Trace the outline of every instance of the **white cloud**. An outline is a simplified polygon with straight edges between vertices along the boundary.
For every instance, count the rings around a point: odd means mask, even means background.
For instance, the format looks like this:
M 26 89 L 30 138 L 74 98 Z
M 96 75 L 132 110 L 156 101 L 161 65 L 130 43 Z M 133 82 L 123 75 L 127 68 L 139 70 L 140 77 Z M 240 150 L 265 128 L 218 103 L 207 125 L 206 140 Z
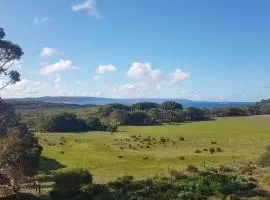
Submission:
M 167 79 L 169 85 L 175 85 L 180 83 L 184 80 L 190 77 L 190 73 L 184 72 L 180 69 L 176 69 L 174 72 L 168 74 Z
M 101 16 L 98 10 L 97 9 L 95 0 L 85 0 L 84 2 L 77 4 L 76 4 L 72 6 L 72 10 L 75 12 L 82 11 L 86 11 L 92 16 L 97 17 L 95 18 L 100 18 Z
M 53 63 L 55 64 L 50 64 L 43 67 L 42 67 L 40 71 L 42 75 L 47 75 L 54 74 L 60 72 L 66 71 L 68 70 L 77 69 L 77 67 L 73 66 L 73 65 L 72 61 L 68 60 L 66 60 L 60 59 L 59 62 Z
M 160 69 L 153 69 L 150 63 L 146 63 L 134 62 L 126 74 L 128 77 L 138 82 L 136 83 L 131 84 L 127 84 L 125 85 L 130 87 L 124 87 L 130 91 L 135 91 L 135 92 L 139 91 L 150 90 L 158 90 L 166 86 L 176 85 L 181 83 L 186 79 L 190 77 L 190 73 L 184 72 L 180 69 L 177 69 L 173 72 L 167 74 L 163 74 Z
M 47 17 L 35 17 L 34 19 L 34 23 L 38 25 L 40 25 L 44 23 L 49 21 L 50 19 Z
M 133 79 L 139 80 L 146 79 L 150 79 L 148 78 L 154 79 L 158 78 L 161 74 L 161 71 L 158 69 L 152 69 L 152 68 L 150 63 L 144 63 L 134 62 L 131 66 L 129 70 L 126 74 L 129 77 Z
M 117 70 L 116 67 L 110 64 L 106 65 L 100 65 L 96 71 L 97 74 L 103 74 L 111 72 L 115 72 Z
M 132 92 L 141 92 L 148 91 L 150 89 L 150 85 L 146 83 L 126 83 L 128 84 L 120 85 L 109 86 L 109 89 L 113 91 L 114 92 L 119 93 L 119 92 L 123 93 Z
M 61 80 L 61 78 L 62 77 L 58 76 L 57 77 L 54 81 L 54 83 L 58 84 Z
M 57 54 L 61 53 L 57 51 L 57 49 L 52 48 L 48 47 L 44 47 L 41 52 L 40 55 L 41 56 L 45 57 L 52 56 L 56 54 Z
M 43 90 L 46 86 L 46 84 L 44 84 L 39 81 L 31 81 L 27 79 L 22 79 L 22 80 L 12 85 L 8 85 L 3 91 L 3 96 L 9 96 L 18 97 L 30 95 L 32 96 Z
M 96 75 L 92 78 L 95 80 L 99 80 L 101 75 L 107 73 L 111 73 L 117 71 L 117 68 L 111 64 L 106 64 L 108 65 L 101 65 L 97 68 L 96 73 Z

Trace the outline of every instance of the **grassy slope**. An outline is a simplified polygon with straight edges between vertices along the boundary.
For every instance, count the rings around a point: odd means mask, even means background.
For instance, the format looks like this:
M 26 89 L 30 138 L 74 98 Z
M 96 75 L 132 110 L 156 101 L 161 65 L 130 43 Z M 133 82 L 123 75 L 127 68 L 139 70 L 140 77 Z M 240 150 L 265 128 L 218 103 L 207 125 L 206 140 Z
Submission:
M 178 169 L 184 168 L 188 164 L 194 164 L 202 167 L 204 162 L 209 166 L 215 166 L 224 163 L 234 163 L 234 157 L 236 162 L 252 159 L 256 158 L 263 150 L 270 140 L 270 116 L 251 116 L 253 117 L 221 118 L 215 121 L 201 122 L 172 125 L 153 126 L 145 127 L 120 127 L 120 132 L 115 134 L 94 132 L 79 134 L 68 133 L 64 134 L 38 134 L 41 143 L 44 149 L 43 156 L 54 159 L 67 168 L 81 167 L 90 169 L 94 176 L 95 182 L 105 182 L 114 179 L 119 176 L 131 174 L 138 178 L 167 173 L 168 167 Z M 148 148 L 139 148 L 135 150 L 126 147 L 123 151 L 119 148 L 124 145 L 119 140 L 124 140 L 132 135 L 138 135 L 155 137 L 157 140 L 161 137 L 169 137 L 171 141 L 166 144 L 166 148 L 163 144 L 152 145 Z M 208 151 L 197 154 L 193 153 L 197 149 L 210 148 L 212 147 L 220 147 L 225 151 L 220 153 L 210 154 Z M 57 163 L 50 161 L 44 166 L 48 169 L 52 169 L 57 167 Z M 61 137 L 65 137 L 67 142 L 60 146 Z M 137 142 L 131 141 L 124 143 L 136 146 Z M 54 146 L 49 146 L 47 142 L 57 144 Z M 185 141 L 179 141 L 180 136 L 185 138 Z M 184 156 L 186 160 L 180 160 L 179 156 Z M 217 142 L 217 144 L 211 144 L 211 140 Z M 124 155 L 122 159 L 118 158 L 119 155 Z M 146 161 L 142 157 L 150 157 Z M 171 143 L 175 140 L 175 146 Z M 59 153 L 63 150 L 64 154 Z

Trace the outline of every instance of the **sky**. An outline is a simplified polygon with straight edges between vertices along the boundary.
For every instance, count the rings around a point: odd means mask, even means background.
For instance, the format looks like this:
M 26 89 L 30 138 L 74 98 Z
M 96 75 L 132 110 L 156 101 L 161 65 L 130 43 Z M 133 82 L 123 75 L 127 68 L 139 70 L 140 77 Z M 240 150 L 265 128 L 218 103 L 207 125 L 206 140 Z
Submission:
M 0 0 L 0 25 L 6 32 L 6 39 L 18 44 L 22 47 L 24 54 L 20 61 L 14 62 L 13 69 L 17 69 L 21 74 L 21 81 L 0 91 L 0 96 L 5 98 L 16 97 L 61 96 L 91 96 L 117 98 L 179 98 L 197 100 L 220 101 L 256 101 L 270 97 L 270 1 L 264 0 L 122 0 Z

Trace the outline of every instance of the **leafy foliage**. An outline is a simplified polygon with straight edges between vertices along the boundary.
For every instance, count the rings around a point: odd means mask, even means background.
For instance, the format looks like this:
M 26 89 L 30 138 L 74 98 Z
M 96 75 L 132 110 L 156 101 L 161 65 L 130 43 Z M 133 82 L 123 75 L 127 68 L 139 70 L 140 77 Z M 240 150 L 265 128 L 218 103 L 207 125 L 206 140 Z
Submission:
M 27 129 L 26 125 L 20 122 L 20 120 L 12 108 L 7 104 L 4 101 L 0 100 L 0 115 L 1 121 L 0 128 L 1 132 L 0 143 L 0 168 L 4 168 L 6 172 L 15 182 L 15 184 L 19 182 L 21 178 L 25 175 L 33 175 L 37 169 L 42 148 L 38 143 L 38 141 L 31 132 Z
M 175 110 L 179 109 L 182 110 L 183 108 L 184 107 L 180 104 L 176 102 L 172 101 L 167 101 L 161 104 L 161 108 L 165 110 Z
M 16 44 L 15 44 L 10 41 L 4 40 L 5 34 L 4 29 L 0 27 L 0 76 L 3 76 L 4 81 L 0 86 L 0 90 L 6 87 L 7 85 L 16 83 L 16 82 L 20 81 L 20 74 L 16 71 L 13 70 L 9 71 L 10 66 L 12 65 L 14 61 L 19 60 L 23 54 L 21 47 Z
M 256 186 L 249 183 L 244 179 L 238 176 L 225 173 L 217 173 L 209 171 L 202 171 L 190 176 L 183 173 L 172 170 L 172 174 L 176 179 L 169 179 L 165 177 L 145 179 L 146 180 L 136 180 L 131 176 L 125 176 L 117 179 L 116 181 L 110 182 L 107 185 L 93 184 L 91 175 L 87 171 L 81 170 L 75 170 L 77 171 L 64 172 L 59 175 L 57 175 L 56 182 L 51 193 L 52 200 L 73 199 L 83 200 L 86 199 L 126 200 L 128 199 L 137 200 L 141 199 L 146 200 L 156 199 L 157 200 L 162 200 L 166 199 L 171 200 L 209 199 L 207 198 L 213 195 L 216 195 L 222 198 L 241 190 L 248 190 L 252 189 Z
M 266 151 L 267 152 L 265 152 L 260 156 L 258 160 L 258 164 L 264 167 L 269 166 L 270 166 L 270 146 L 267 146 Z
M 114 125 L 110 125 L 110 124 L 106 125 L 101 122 L 99 118 L 95 117 L 89 116 L 83 119 L 78 118 L 76 114 L 65 112 L 64 113 L 52 115 L 53 116 L 48 116 L 43 119 L 40 124 L 40 131 L 45 132 L 65 132 L 92 131 L 108 131 L 113 132 L 117 131 L 118 126 Z

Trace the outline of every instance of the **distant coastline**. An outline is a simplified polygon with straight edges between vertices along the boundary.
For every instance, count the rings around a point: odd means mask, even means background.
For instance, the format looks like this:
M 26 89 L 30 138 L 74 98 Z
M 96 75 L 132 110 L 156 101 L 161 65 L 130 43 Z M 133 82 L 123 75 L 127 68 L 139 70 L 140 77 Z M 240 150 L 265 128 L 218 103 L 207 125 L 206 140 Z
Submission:
M 66 104 L 77 105 L 81 106 L 92 105 L 104 105 L 108 104 L 117 103 L 128 105 L 129 105 L 140 102 L 149 102 L 162 103 L 166 101 L 174 101 L 183 105 L 183 107 L 187 107 L 210 108 L 214 108 L 235 107 L 251 105 L 253 105 L 257 102 L 238 102 L 206 101 L 195 101 L 186 99 L 160 98 L 161 99 L 155 98 L 142 98 L 120 99 L 107 98 L 93 97 L 89 97 L 63 96 L 53 97 L 45 96 L 47 97 L 27 98 L 19 98 L 5 99 L 9 102 L 19 104 L 24 103 L 22 104 L 42 102 L 45 103 Z

